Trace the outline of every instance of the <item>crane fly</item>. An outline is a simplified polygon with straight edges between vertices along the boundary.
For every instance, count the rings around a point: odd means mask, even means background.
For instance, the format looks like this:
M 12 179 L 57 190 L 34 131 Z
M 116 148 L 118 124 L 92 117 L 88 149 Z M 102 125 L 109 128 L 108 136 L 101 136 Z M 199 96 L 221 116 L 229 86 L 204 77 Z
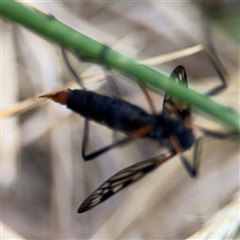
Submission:
M 85 118 L 82 148 L 82 157 L 85 161 L 89 161 L 113 148 L 127 143 L 138 138 L 149 138 L 158 142 L 163 146 L 167 147 L 168 151 L 162 155 L 145 160 L 128 167 L 116 173 L 101 185 L 85 199 L 78 209 L 78 213 L 84 212 L 94 207 L 129 185 L 137 181 L 151 172 L 176 155 L 179 155 L 182 162 L 185 168 L 191 177 L 196 177 L 199 157 L 195 155 L 193 164 L 189 163 L 182 153 L 192 147 L 195 142 L 198 147 L 200 140 L 195 141 L 193 130 L 193 126 L 191 122 L 191 111 L 190 106 L 180 103 L 172 96 L 168 94 L 164 94 L 163 107 L 162 112 L 157 113 L 153 106 L 150 96 L 144 86 L 140 86 L 146 96 L 152 111 L 151 114 L 139 107 L 123 100 L 103 95 L 87 90 L 71 66 L 67 58 L 65 51 L 63 51 L 63 55 L 68 68 L 76 80 L 83 88 L 73 90 L 69 89 L 52 94 L 47 94 L 39 97 L 48 98 L 67 107 L 69 109 Z M 88 124 L 89 120 L 94 121 L 109 128 L 126 134 L 127 136 L 112 143 L 94 152 L 86 154 L 86 148 L 88 136 Z M 188 88 L 187 74 L 183 66 L 178 66 L 173 71 L 169 77 L 170 81 L 175 81 Z M 203 133 L 213 137 L 225 138 L 225 134 L 212 133 L 204 128 L 199 128 Z M 102 51 L 106 52 L 107 47 Z
M 124 133 L 127 134 L 127 137 L 90 154 L 86 155 L 85 145 L 82 152 L 82 156 L 84 160 L 90 160 L 118 145 L 124 144 L 136 138 L 144 137 L 153 139 L 168 148 L 169 152 L 158 157 L 146 160 L 131 166 L 115 174 L 104 183 L 83 202 L 78 211 L 79 213 L 87 210 L 102 202 L 114 194 L 152 171 L 176 154 L 180 154 L 191 147 L 194 142 L 194 137 L 191 128 L 187 126 L 186 122 L 190 116 L 190 110 L 188 106 L 183 108 L 178 107 L 171 96 L 165 95 L 163 106 L 164 111 L 160 113 L 150 114 L 139 107 L 122 100 L 98 94 L 90 91 L 77 89 L 73 90 L 68 89 L 54 94 L 48 94 L 40 97 L 49 98 L 56 102 L 68 106 L 66 107 L 86 118 Z M 169 78 L 174 79 L 187 86 L 187 81 L 185 69 L 179 65 L 173 72 Z M 188 165 L 191 175 L 194 175 L 197 170 Z

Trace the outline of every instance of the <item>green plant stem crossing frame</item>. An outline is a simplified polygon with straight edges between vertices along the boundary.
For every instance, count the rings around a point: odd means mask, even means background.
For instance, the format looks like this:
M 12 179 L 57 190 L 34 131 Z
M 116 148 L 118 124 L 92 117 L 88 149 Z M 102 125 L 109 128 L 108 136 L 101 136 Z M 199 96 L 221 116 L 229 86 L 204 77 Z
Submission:
M 99 57 L 104 45 L 88 37 L 65 25 L 52 17 L 34 9 L 12 0 L 5 1 L 1 0 L 0 13 L 3 18 L 17 23 L 42 36 L 80 55 L 88 60 L 93 62 L 107 65 L 111 68 L 116 70 L 130 79 L 143 84 L 150 89 L 159 92 L 164 91 L 172 95 L 180 101 L 191 105 L 195 108 L 214 118 L 234 131 L 240 133 L 240 118 L 239 114 L 230 108 L 219 105 L 207 97 L 200 94 L 190 89 L 187 89 L 178 84 L 173 81 L 169 81 L 169 78 L 155 69 L 149 67 L 141 64 L 136 60 L 109 48 L 104 57 L 100 62 Z

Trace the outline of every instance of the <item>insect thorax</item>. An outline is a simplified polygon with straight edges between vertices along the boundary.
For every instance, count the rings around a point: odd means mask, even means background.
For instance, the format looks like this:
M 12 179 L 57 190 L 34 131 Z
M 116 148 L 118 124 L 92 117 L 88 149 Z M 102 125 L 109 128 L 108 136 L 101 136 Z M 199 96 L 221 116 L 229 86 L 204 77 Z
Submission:
M 184 151 L 188 149 L 193 145 L 194 141 L 194 137 L 193 133 L 191 129 L 185 126 L 184 122 L 180 119 L 173 119 L 168 116 L 169 115 L 163 114 L 157 114 L 159 115 L 154 115 L 155 119 L 155 124 L 154 122 L 153 128 L 149 135 L 152 138 L 157 141 L 158 141 L 165 146 L 169 148 L 171 145 L 169 139 L 172 136 L 176 136 L 181 146 Z

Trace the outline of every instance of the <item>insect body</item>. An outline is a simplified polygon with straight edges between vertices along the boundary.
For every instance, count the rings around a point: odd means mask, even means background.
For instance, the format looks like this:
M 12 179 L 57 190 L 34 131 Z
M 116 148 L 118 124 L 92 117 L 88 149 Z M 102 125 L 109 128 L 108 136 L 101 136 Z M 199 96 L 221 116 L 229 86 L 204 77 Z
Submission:
M 178 153 L 185 167 L 191 176 L 196 176 L 196 162 L 192 167 L 186 160 L 181 153 L 191 147 L 194 143 L 194 138 L 191 126 L 188 124 L 190 117 L 190 108 L 177 103 L 171 96 L 165 95 L 163 105 L 163 112 L 150 114 L 139 107 L 122 100 L 98 94 L 85 89 L 81 90 L 72 90 L 68 89 L 54 94 L 48 94 L 40 97 L 49 98 L 56 102 L 67 106 L 68 108 L 84 117 L 86 121 L 91 120 L 106 126 L 112 129 L 125 133 L 127 137 L 117 141 L 99 150 L 88 155 L 85 154 L 87 129 L 85 131 L 82 152 L 82 156 L 84 160 L 90 160 L 116 146 L 123 144 L 136 138 L 145 137 L 150 138 L 159 142 L 170 150 L 168 152 L 160 156 L 137 163 L 117 173 L 106 181 L 83 202 L 78 211 L 80 213 L 88 210 L 107 199 L 114 194 L 147 174 Z M 171 75 L 170 78 L 177 81 L 181 84 L 187 85 L 187 78 L 184 67 L 178 66 Z
M 130 135 L 134 132 L 136 132 L 140 135 L 145 136 L 160 142 L 168 147 L 170 146 L 169 139 L 173 135 L 177 137 L 183 151 L 191 147 L 194 142 L 193 134 L 191 129 L 185 126 L 184 121 L 177 119 L 173 119 L 167 114 L 162 113 L 153 115 L 148 113 L 139 107 L 122 100 L 98 94 L 94 92 L 82 90 L 69 90 L 64 91 L 49 95 L 42 96 L 50 98 L 57 102 L 64 104 L 70 109 L 75 112 L 88 119 L 111 128 Z M 139 129 L 143 129 L 143 132 L 139 131 Z M 144 126 L 147 129 L 144 131 Z

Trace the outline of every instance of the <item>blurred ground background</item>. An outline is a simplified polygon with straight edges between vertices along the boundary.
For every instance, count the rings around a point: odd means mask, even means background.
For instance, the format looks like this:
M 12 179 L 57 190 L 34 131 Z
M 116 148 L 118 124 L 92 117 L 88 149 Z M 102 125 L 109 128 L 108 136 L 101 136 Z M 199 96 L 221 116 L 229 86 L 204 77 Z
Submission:
M 1 210 L 2 222 L 27 239 L 184 239 L 198 231 L 211 216 L 230 201 L 239 187 L 239 143 L 227 140 L 206 139 L 203 144 L 200 173 L 197 179 L 191 179 L 186 173 L 177 157 L 173 159 L 147 177 L 90 211 L 80 215 L 76 213 L 80 203 L 96 188 L 111 175 L 136 162 L 156 155 L 159 151 L 159 145 L 151 141 L 139 140 L 126 146 L 114 150 L 88 163 L 81 160 L 81 144 L 83 120 L 63 107 L 44 100 L 41 105 L 23 113 L 11 116 L 2 120 L 1 163 Z M 34 2 L 30 5 L 44 12 L 53 15 L 62 22 L 126 54 L 139 59 L 143 59 L 184 49 L 199 44 L 207 45 L 212 44 L 226 72 L 228 86 L 227 90 L 212 99 L 218 102 L 239 111 L 239 2 L 230 2 L 222 1 L 198 3 L 187 1 L 167 2 L 163 1 L 147 2 L 104 1 L 74 2 Z M 20 27 L 1 20 L 2 46 L 1 50 L 2 76 L 2 108 L 6 109 L 16 106 L 15 104 L 51 91 L 68 83 L 72 78 L 66 69 L 58 46 L 48 42 Z M 220 83 L 218 77 L 213 67 L 204 53 L 200 53 L 156 66 L 168 74 L 179 64 L 185 66 L 191 88 L 203 93 Z M 136 85 L 118 76 L 116 81 L 121 91 L 121 97 L 149 110 L 143 94 Z M 92 123 L 89 149 L 96 149 L 112 141 L 112 132 L 106 128 Z M 82 63 L 73 60 L 73 64 L 79 71 L 79 75 L 89 75 L 102 70 L 90 64 Z M 217 124 L 195 112 L 193 121 L 207 128 L 221 128 Z M 108 86 L 103 82 L 99 84 L 90 84 L 87 86 L 101 93 L 110 94 Z M 154 101 L 160 112 L 163 97 L 152 93 Z M 191 160 L 191 151 L 187 155 Z

